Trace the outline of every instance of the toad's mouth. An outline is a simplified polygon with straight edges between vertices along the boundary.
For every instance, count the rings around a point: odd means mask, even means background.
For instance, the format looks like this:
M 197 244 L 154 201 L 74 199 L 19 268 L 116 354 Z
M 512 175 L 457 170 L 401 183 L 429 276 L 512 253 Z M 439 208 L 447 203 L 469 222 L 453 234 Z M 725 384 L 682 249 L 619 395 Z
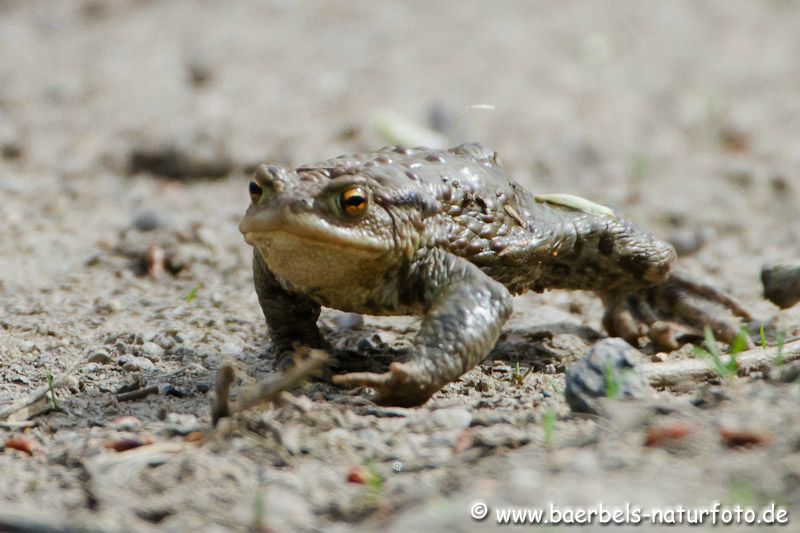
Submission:
M 313 245 L 334 248 L 341 250 L 350 250 L 362 252 L 367 252 L 376 255 L 387 252 L 386 250 L 376 246 L 372 246 L 367 243 L 361 243 L 327 234 L 320 235 L 309 232 L 305 232 L 289 231 L 285 229 L 278 230 L 266 230 L 252 231 L 244 233 L 244 238 L 246 242 L 252 246 L 261 248 L 264 246 L 270 247 L 270 244 L 278 240 L 292 240 L 300 244 Z
M 306 221 L 301 217 L 292 217 L 292 221 L 287 221 L 284 216 L 272 216 L 256 219 L 246 218 L 242 220 L 239 228 L 248 244 L 261 248 L 265 247 L 269 248 L 273 242 L 280 242 L 295 241 L 297 245 L 305 245 L 334 248 L 338 250 L 347 250 L 377 255 L 385 254 L 388 250 L 386 245 L 373 238 L 354 234 L 350 229 L 337 226 L 320 219 L 312 221 Z

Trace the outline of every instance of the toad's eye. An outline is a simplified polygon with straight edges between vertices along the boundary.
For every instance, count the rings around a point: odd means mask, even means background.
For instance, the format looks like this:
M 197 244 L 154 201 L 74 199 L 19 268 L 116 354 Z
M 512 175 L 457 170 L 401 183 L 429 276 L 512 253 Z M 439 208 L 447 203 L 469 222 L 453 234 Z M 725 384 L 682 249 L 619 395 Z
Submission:
M 258 203 L 258 202 L 262 195 L 263 189 L 255 182 L 249 182 L 249 192 L 251 200 L 254 204 Z
M 339 199 L 342 209 L 350 216 L 357 216 L 363 214 L 366 210 L 368 202 L 368 197 L 366 191 L 360 187 L 352 187 L 342 192 L 342 193 Z

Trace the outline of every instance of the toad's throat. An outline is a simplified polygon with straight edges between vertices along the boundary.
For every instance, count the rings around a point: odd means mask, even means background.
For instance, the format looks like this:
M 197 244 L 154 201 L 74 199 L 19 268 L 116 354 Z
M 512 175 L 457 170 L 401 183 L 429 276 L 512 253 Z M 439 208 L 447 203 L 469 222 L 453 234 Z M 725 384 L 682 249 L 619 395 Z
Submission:
M 386 252 L 373 249 L 354 248 L 349 241 L 341 242 L 327 238 L 323 240 L 303 237 L 284 231 L 249 232 L 244 235 L 247 241 L 255 247 L 279 282 L 287 289 L 301 292 L 322 305 L 347 311 L 363 313 L 374 312 L 366 303 L 374 299 L 385 290 Z

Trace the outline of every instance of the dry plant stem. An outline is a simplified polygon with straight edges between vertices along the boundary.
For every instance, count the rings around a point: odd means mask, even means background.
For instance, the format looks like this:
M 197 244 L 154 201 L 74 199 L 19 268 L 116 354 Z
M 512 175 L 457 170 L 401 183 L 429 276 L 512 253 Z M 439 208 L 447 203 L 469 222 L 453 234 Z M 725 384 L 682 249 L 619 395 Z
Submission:
M 672 386 L 684 382 L 706 379 L 715 375 L 715 370 L 710 361 L 699 359 L 691 359 L 670 363 L 648 363 L 643 365 L 643 369 L 651 385 L 657 387 Z M 736 357 L 739 375 L 745 375 L 753 371 L 762 370 L 774 364 L 778 357 L 778 347 L 769 347 L 765 349 L 757 348 L 740 353 Z M 800 359 L 800 340 L 783 345 L 781 354 L 782 362 L 788 362 Z M 730 356 L 722 356 L 721 361 L 723 365 L 727 364 Z
M 235 373 L 231 362 L 227 362 L 221 367 L 216 381 L 214 398 L 211 411 L 212 423 L 215 427 L 219 419 L 230 416 L 229 397 L 230 387 L 235 377 Z
M 153 385 L 147 387 L 124 393 L 117 394 L 116 397 L 119 402 L 135 400 L 143 398 L 152 394 L 159 394 L 159 389 L 158 385 Z
M 297 386 L 310 376 L 319 371 L 328 360 L 328 354 L 322 350 L 314 349 L 309 349 L 302 359 L 295 358 L 296 363 L 275 381 L 264 382 L 246 391 L 241 401 L 234 407 L 233 412 L 238 412 L 246 410 L 263 403 L 274 402 L 282 392 L 287 391 Z
M 228 405 L 228 391 L 233 378 L 233 369 L 227 366 L 223 367 L 217 381 L 216 399 L 212 409 L 212 417 L 215 422 L 221 417 L 244 411 L 263 403 L 275 402 L 283 392 L 291 389 L 297 386 L 310 376 L 318 372 L 328 360 L 328 354 L 322 350 L 310 349 L 301 358 L 296 356 L 294 365 L 274 381 L 263 382 L 245 391 L 240 401 L 232 407 Z
M 0 429 L 6 429 L 13 430 L 29 428 L 37 426 L 37 422 L 33 421 L 26 421 L 17 422 L 11 421 L 0 422 Z
M 0 410 L 0 420 L 4 420 L 21 411 L 35 404 L 44 398 L 46 398 L 50 391 L 50 385 L 46 384 L 34 390 L 31 394 L 13 402 Z M 85 361 L 82 357 L 68 365 L 64 372 L 58 375 L 53 377 L 52 384 L 53 389 L 57 388 L 65 384 L 70 376 L 76 371 L 80 364 Z M 31 415 L 39 414 L 40 410 Z

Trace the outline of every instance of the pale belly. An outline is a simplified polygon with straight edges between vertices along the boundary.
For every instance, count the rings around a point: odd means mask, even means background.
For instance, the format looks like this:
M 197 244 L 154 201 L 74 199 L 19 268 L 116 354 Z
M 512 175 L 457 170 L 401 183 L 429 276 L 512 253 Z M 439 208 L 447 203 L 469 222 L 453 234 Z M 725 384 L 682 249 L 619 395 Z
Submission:
M 355 249 L 347 249 L 314 240 L 302 238 L 280 231 L 276 231 L 258 236 L 254 243 L 271 271 L 287 289 L 306 295 L 324 306 L 350 312 L 381 315 L 386 314 L 411 314 L 414 310 L 400 307 L 397 301 L 397 291 L 392 281 L 392 272 L 397 269 L 388 259 L 386 253 Z

